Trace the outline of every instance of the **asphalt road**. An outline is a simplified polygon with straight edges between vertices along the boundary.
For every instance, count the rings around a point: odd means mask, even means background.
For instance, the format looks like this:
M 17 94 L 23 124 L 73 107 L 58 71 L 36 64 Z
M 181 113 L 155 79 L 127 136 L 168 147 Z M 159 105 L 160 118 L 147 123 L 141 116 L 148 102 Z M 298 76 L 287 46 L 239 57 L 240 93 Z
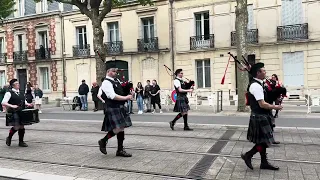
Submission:
M 205 116 L 189 115 L 188 119 L 189 123 L 204 124 L 213 124 L 234 125 L 248 125 L 249 117 L 223 116 Z M 40 114 L 40 119 L 70 120 L 99 120 L 103 121 L 103 115 L 101 112 L 97 112 L 97 114 L 91 113 L 92 114 L 78 113 L 48 113 Z M 280 127 L 303 127 L 316 128 L 320 128 L 320 119 L 316 118 L 296 118 L 284 117 L 280 117 L 276 119 L 276 125 Z M 140 115 L 135 114 L 130 116 L 133 122 L 167 122 L 171 121 L 174 117 L 174 115 L 158 114 L 154 115 L 150 114 L 146 114 Z M 4 119 L 4 114 L 1 114 L 0 119 Z M 182 123 L 183 122 L 182 117 L 179 121 Z

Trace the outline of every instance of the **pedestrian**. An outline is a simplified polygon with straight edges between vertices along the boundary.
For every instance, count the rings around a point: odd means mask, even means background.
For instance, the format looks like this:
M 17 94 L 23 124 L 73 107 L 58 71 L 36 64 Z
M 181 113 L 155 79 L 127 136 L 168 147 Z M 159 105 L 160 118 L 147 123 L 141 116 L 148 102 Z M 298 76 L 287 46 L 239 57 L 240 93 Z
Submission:
M 174 108 L 174 112 L 179 112 L 179 113 L 174 119 L 174 120 L 169 123 L 172 130 L 174 130 L 174 126 L 177 120 L 183 117 L 184 121 L 184 130 L 188 131 L 192 131 L 194 129 L 191 129 L 188 125 L 188 111 L 190 110 L 189 101 L 187 95 L 188 92 L 193 92 L 193 89 L 187 89 L 185 82 L 182 80 L 183 74 L 183 73 L 182 69 L 178 69 L 175 71 L 175 75 L 176 77 L 174 81 L 174 85 L 177 95 L 177 97 Z
M 88 95 L 89 91 L 89 87 L 86 83 L 85 80 L 82 80 L 82 84 L 79 86 L 78 91 L 80 98 L 81 103 L 82 105 L 81 110 L 83 111 L 87 111 L 88 109 L 87 95 Z
M 250 82 L 248 88 L 248 98 L 251 110 L 250 120 L 247 135 L 247 139 L 255 144 L 255 146 L 251 150 L 244 154 L 241 154 L 242 159 L 244 160 L 246 165 L 251 169 L 253 168 L 251 161 L 254 154 L 258 152 L 260 153 L 261 159 L 260 169 L 279 170 L 279 167 L 274 166 L 269 163 L 267 159 L 266 149 L 268 148 L 270 144 L 274 142 L 273 133 L 272 128 L 270 122 L 270 110 L 274 109 L 277 110 L 281 110 L 283 106 L 277 105 L 273 105 L 269 104 L 264 100 L 267 98 L 267 94 L 263 84 L 263 80 L 266 76 L 266 72 L 263 63 L 255 63 L 250 70 L 250 73 L 253 77 Z
M 32 84 L 30 83 L 32 82 L 28 82 L 26 85 L 25 96 L 26 100 L 30 105 L 32 103 L 34 98 L 32 94 L 33 88 Z
M 2 101 L 7 90 L 4 85 L 1 89 L 0 87 L 0 103 Z M 4 107 L 5 106 L 0 106 L 0 110 L 3 112 L 5 112 Z
M 127 101 L 127 106 L 129 115 L 130 114 L 134 114 L 133 111 L 133 100 L 131 99 Z M 134 92 L 135 94 L 134 89 L 133 87 L 129 89 L 131 90 L 130 91 L 128 95 L 130 95 L 134 96 Z M 132 84 L 132 81 L 130 81 L 128 82 Z
M 156 80 L 154 80 L 153 79 L 150 93 L 151 95 L 151 104 L 153 105 L 153 109 L 154 109 L 152 113 L 155 113 L 156 111 L 156 107 L 155 105 L 157 104 L 160 110 L 160 113 L 162 113 L 160 96 L 160 89 L 159 85 L 158 85 Z
M 147 82 L 147 84 L 144 89 L 144 101 L 146 105 L 147 110 L 145 111 L 147 112 L 151 112 L 151 95 L 150 93 L 151 89 L 150 80 L 145 81 Z
M 41 108 L 42 103 L 43 91 L 37 86 L 39 85 L 35 85 L 35 91 L 34 89 L 35 99 L 35 103 L 36 109 L 40 110 L 37 112 L 42 113 Z
M 14 134 L 18 131 L 19 139 L 19 146 L 22 147 L 28 147 L 28 146 L 24 141 L 25 130 L 24 126 L 21 121 L 23 117 L 20 117 L 18 112 L 25 108 L 24 107 L 25 105 L 30 107 L 34 106 L 30 103 L 28 103 L 23 94 L 24 93 L 20 93 L 20 87 L 19 83 L 17 79 L 14 79 L 10 80 L 10 86 L 13 88 L 6 92 L 4 97 L 2 101 L 2 105 L 6 106 L 7 110 L 6 122 L 6 126 L 14 126 L 9 130 L 9 135 L 6 139 L 6 144 L 7 146 L 11 146 L 11 141 Z
M 92 85 L 91 91 L 92 95 L 92 99 L 94 103 L 94 107 L 93 111 L 95 112 L 98 111 L 98 107 L 99 99 L 97 96 L 99 91 L 100 86 L 95 82 L 93 82 Z
M 107 135 L 98 142 L 100 151 L 104 154 L 107 154 L 106 147 L 109 139 L 116 135 L 117 135 L 118 145 L 116 156 L 127 157 L 131 157 L 132 155 L 126 152 L 123 147 L 124 135 L 124 129 L 128 127 L 132 126 L 131 117 L 127 114 L 127 110 L 124 106 L 125 102 L 132 99 L 132 95 L 124 94 L 123 89 L 119 81 L 115 80 L 118 68 L 116 68 L 116 61 L 109 61 L 106 65 L 106 77 L 101 86 L 101 90 L 106 94 L 106 98 L 104 99 L 105 103 L 105 115 L 101 131 L 107 132 Z
M 271 79 L 276 82 L 276 87 L 278 86 L 283 87 L 283 85 L 281 81 L 279 80 L 277 75 L 275 74 L 273 74 Z M 283 98 L 281 95 L 280 98 L 279 96 L 275 102 L 275 105 L 281 105 L 282 103 Z M 276 112 L 274 116 L 274 118 L 278 118 L 278 116 L 279 110 L 276 110 Z
M 138 114 L 143 114 L 143 108 L 144 110 L 143 103 L 143 87 L 141 83 L 142 82 L 138 82 L 137 86 L 135 90 L 136 94 L 136 98 L 138 107 Z
M 9 91 L 10 86 L 11 85 L 7 84 L 5 85 L 4 86 L 2 90 L 4 91 L 4 94 Z M 1 108 L 2 106 L 2 112 L 5 113 L 6 111 L 6 106 L 2 105 Z M 0 103 L 2 100 L 1 98 L 1 100 Z

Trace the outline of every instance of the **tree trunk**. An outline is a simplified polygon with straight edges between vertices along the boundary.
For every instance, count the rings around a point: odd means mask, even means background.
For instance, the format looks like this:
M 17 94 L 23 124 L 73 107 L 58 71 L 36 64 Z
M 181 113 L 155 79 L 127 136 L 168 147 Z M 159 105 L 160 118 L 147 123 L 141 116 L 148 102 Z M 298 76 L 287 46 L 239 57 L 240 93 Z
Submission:
M 242 54 L 246 59 L 247 57 L 247 43 L 246 39 L 247 33 L 248 13 L 247 8 L 247 0 L 237 0 L 237 5 L 235 13 L 236 13 L 236 20 L 235 24 L 236 28 L 236 36 L 237 56 L 238 60 L 242 60 Z M 246 71 L 240 71 L 237 67 L 237 72 L 238 96 L 238 106 L 237 110 L 240 112 L 244 112 L 248 111 L 248 109 L 246 105 L 245 94 L 247 90 L 248 82 L 248 75 Z
M 106 51 L 104 45 L 103 38 L 104 40 L 104 32 L 102 28 L 101 23 L 97 18 L 93 18 L 92 20 L 93 32 L 93 45 L 95 52 L 96 50 L 99 52 L 100 56 L 97 54 L 96 55 L 96 82 L 99 84 L 101 84 L 101 78 L 105 77 L 106 75 L 105 65 Z

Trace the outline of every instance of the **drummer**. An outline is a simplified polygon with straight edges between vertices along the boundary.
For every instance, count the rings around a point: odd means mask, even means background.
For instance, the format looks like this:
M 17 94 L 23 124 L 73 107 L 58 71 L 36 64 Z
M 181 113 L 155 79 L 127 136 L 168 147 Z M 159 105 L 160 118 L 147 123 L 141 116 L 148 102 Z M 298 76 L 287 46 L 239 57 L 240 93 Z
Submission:
M 6 106 L 7 107 L 7 111 L 8 113 L 12 113 L 12 119 L 7 117 L 6 122 L 6 126 L 13 126 L 9 131 L 9 135 L 6 139 L 6 145 L 9 146 L 11 145 L 11 141 L 14 134 L 18 131 L 19 139 L 19 146 L 22 147 L 28 147 L 28 145 L 24 142 L 24 138 L 25 130 L 24 125 L 21 124 L 20 118 L 17 112 L 19 110 L 25 109 L 25 105 L 29 107 L 32 107 L 33 105 L 26 102 L 25 98 L 23 94 L 24 93 L 20 93 L 20 87 L 19 83 L 17 79 L 13 79 L 11 80 L 10 81 L 10 85 L 13 89 L 9 89 L 9 91 L 5 93 L 5 95 L 2 101 L 2 105 Z

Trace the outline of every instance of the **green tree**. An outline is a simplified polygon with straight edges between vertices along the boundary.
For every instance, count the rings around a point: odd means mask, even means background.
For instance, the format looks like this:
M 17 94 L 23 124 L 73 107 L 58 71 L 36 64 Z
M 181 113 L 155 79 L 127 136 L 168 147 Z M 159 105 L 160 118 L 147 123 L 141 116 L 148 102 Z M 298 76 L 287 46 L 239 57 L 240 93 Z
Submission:
M 93 48 L 98 51 L 103 60 L 105 61 L 106 56 L 106 52 L 103 40 L 104 38 L 104 31 L 101 24 L 106 15 L 114 8 L 119 7 L 126 4 L 127 0 L 47 0 L 51 2 L 55 1 L 61 3 L 69 4 L 77 6 L 82 14 L 86 15 L 90 19 L 92 23 L 93 31 Z M 105 76 L 105 64 L 101 61 L 100 57 L 96 56 L 96 82 L 100 82 L 101 78 Z M 144 6 L 148 5 L 152 5 L 152 0 L 137 0 L 135 1 Z M 40 2 L 42 0 L 35 0 L 36 2 Z
M 237 4 L 235 12 L 236 16 L 236 20 L 235 24 L 236 30 L 236 41 L 237 53 L 237 57 L 240 61 L 243 55 L 247 60 L 247 29 L 248 17 L 247 4 L 247 0 L 236 0 Z M 237 79 L 236 79 L 238 86 L 238 106 L 237 110 L 240 112 L 244 112 L 249 110 L 246 106 L 245 94 L 247 90 L 248 82 L 249 81 L 247 72 L 245 71 L 241 71 L 237 68 Z
M 14 6 L 15 4 L 14 0 L 0 0 L 1 7 L 0 10 L 0 20 L 2 20 L 8 17 L 14 12 L 15 12 Z

